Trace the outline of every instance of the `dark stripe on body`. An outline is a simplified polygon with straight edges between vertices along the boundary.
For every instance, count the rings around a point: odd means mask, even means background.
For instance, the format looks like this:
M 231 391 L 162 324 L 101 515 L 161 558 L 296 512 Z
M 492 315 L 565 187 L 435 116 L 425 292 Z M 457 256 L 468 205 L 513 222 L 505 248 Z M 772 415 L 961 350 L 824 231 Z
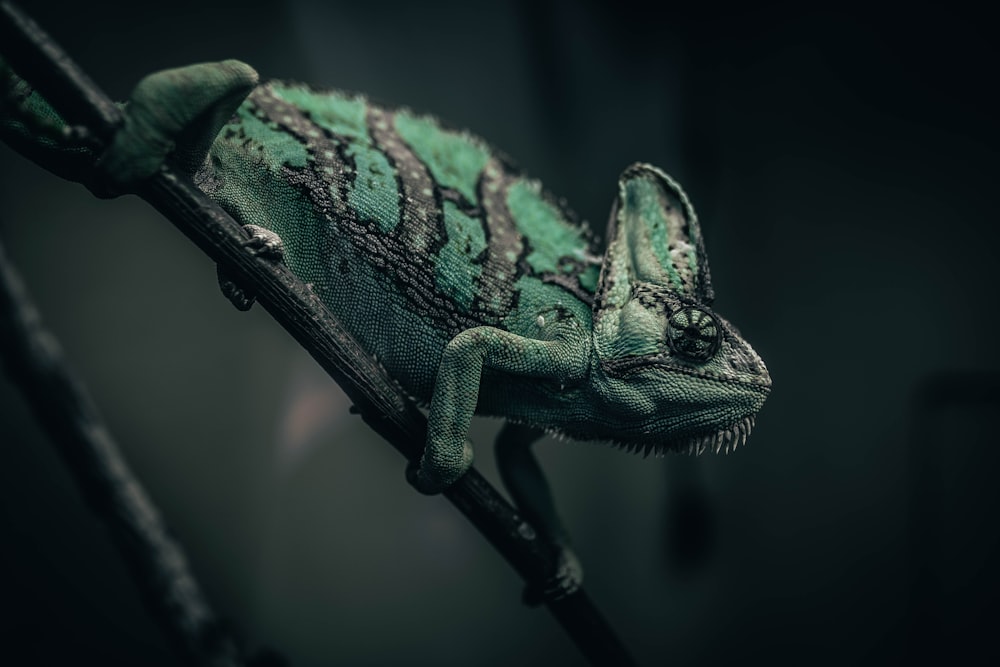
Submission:
M 512 218 L 506 202 L 508 188 L 513 179 L 502 163 L 492 156 L 482 170 L 477 185 L 477 194 L 483 215 L 487 244 L 487 251 L 477 283 L 477 293 L 472 305 L 472 310 L 478 313 L 487 313 L 501 319 L 517 306 L 519 294 L 513 289 L 515 281 L 527 271 L 520 267 L 526 254 L 526 245 Z
M 561 264 L 568 267 L 565 273 L 557 273 L 545 272 L 539 276 L 542 282 L 553 284 L 558 286 L 569 292 L 575 297 L 589 306 L 593 306 L 594 300 L 594 295 L 583 288 L 580 282 L 580 277 L 591 265 L 571 257 L 564 257 L 559 260 Z
M 596 241 L 589 227 L 584 222 L 580 221 L 572 210 L 568 206 L 565 199 L 552 197 L 547 191 L 542 190 L 541 194 L 544 200 L 557 210 L 563 219 L 570 225 L 579 229 L 586 247 L 586 254 L 591 258 L 587 260 L 567 255 L 560 257 L 558 261 L 559 271 L 555 273 L 549 272 L 543 272 L 538 276 L 543 282 L 558 285 L 572 294 L 581 301 L 592 307 L 595 301 L 595 295 L 584 288 L 581 283 L 581 276 L 594 266 L 600 267 L 602 260 L 602 250 L 597 247 Z M 525 254 L 530 254 L 530 247 Z
M 311 167 L 300 169 L 283 166 L 284 175 L 287 182 L 304 192 L 323 217 L 338 220 L 353 217 L 347 205 L 347 192 L 357 173 L 352 159 L 342 154 L 341 146 L 326 140 L 326 132 L 296 107 L 275 96 L 269 86 L 258 86 L 248 99 L 256 116 L 265 121 L 273 123 L 305 145 L 311 158 Z M 331 187 L 336 190 L 336 196 L 331 196 Z
M 346 239 L 333 236 L 325 240 L 323 244 L 339 244 L 346 240 L 374 267 L 398 288 L 411 304 L 410 310 L 429 322 L 453 335 L 463 330 L 482 325 L 499 325 L 501 313 L 476 312 L 467 314 L 460 311 L 456 303 L 438 291 L 434 281 L 434 259 L 445 241 L 440 197 L 426 168 L 413 154 L 392 128 L 390 113 L 369 107 L 369 128 L 377 148 L 395 165 L 401 198 L 401 219 L 393 233 L 383 234 L 374 221 L 361 221 L 346 201 L 356 175 L 353 161 L 346 151 L 353 140 L 332 133 L 316 124 L 300 109 L 276 97 L 266 85 L 257 88 L 248 99 L 258 116 L 277 125 L 304 145 L 311 159 L 305 168 L 283 166 L 283 178 L 306 195 L 312 203 L 317 214 L 331 220 Z M 388 122 L 384 131 L 379 121 Z M 329 252 L 324 255 L 332 258 L 337 253 Z
M 367 126 L 374 145 L 387 157 L 395 169 L 400 198 L 400 220 L 395 232 L 401 242 L 415 253 L 421 253 L 428 256 L 437 254 L 446 241 L 443 220 L 443 208 L 433 180 L 427 168 L 413 153 L 394 129 L 394 113 L 368 105 L 366 115 Z

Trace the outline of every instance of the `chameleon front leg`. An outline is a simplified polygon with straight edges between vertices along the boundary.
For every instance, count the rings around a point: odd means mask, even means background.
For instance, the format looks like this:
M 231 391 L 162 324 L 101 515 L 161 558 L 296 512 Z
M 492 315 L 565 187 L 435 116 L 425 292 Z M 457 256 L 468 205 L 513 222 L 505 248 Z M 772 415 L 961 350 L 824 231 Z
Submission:
M 552 544 L 557 549 L 557 559 L 555 569 L 544 581 L 529 585 L 525 590 L 524 599 L 530 606 L 546 600 L 557 599 L 575 591 L 582 583 L 582 566 L 570 546 L 568 536 L 558 516 L 548 483 L 531 449 L 532 445 L 545 433 L 541 430 L 526 426 L 507 422 L 496 438 L 495 452 L 501 479 L 517 507 L 528 521 L 540 532 L 540 538 Z
M 587 372 L 588 354 L 586 343 L 574 319 L 554 324 L 553 338 L 546 340 L 532 339 L 493 327 L 477 327 L 460 332 L 446 345 L 438 371 L 428 418 L 428 435 L 424 451 L 417 467 L 408 467 L 407 478 L 422 493 L 432 494 L 442 491 L 462 476 L 472 464 L 473 452 L 467 435 L 478 398 L 483 369 L 512 374 L 553 380 L 562 383 L 581 379 Z

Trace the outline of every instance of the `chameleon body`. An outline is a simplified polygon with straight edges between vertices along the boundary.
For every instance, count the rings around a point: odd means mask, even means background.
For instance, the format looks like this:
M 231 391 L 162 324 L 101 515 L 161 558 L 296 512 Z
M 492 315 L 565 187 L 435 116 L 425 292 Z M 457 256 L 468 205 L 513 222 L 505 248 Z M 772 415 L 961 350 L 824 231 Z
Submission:
M 429 408 L 427 447 L 418 466 L 410 471 L 410 480 L 424 492 L 437 492 L 456 481 L 472 463 L 467 433 L 473 413 L 501 416 L 520 426 L 501 432 L 501 471 L 519 506 L 563 543 L 547 489 L 526 447 L 542 431 L 585 440 L 605 440 L 637 452 L 731 450 L 744 442 L 771 386 L 763 361 L 731 325 L 710 307 L 714 296 L 699 221 L 680 186 L 659 169 L 640 163 L 627 168 L 618 183 L 604 253 L 568 209 L 476 136 L 443 128 L 434 118 L 375 106 L 363 97 L 279 82 L 258 84 L 254 70 L 236 60 L 159 72 L 141 81 L 126 108 L 126 123 L 98 163 L 105 188 L 126 190 L 170 159 L 236 219 L 281 248 L 284 260 L 298 277 L 311 286 L 368 353 L 376 357 L 407 392 Z M 43 143 L 35 130 L 29 155 L 72 178 L 84 149 L 62 146 L 58 133 Z M 3 129 L 9 144 L 22 143 L 33 133 L 7 115 Z M 21 85 L 12 88 L 21 108 L 45 112 L 45 104 Z

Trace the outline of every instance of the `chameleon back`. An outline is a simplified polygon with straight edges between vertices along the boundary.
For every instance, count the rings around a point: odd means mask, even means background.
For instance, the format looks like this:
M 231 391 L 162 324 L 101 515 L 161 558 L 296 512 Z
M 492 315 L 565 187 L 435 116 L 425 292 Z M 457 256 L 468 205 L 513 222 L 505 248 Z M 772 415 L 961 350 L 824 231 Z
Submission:
M 530 337 L 540 333 L 539 314 L 554 311 L 589 326 L 601 260 L 585 227 L 577 223 L 571 213 L 478 138 L 442 128 L 433 118 L 379 108 L 364 98 L 337 92 L 318 92 L 301 85 L 273 82 L 258 86 L 219 135 L 195 181 L 240 222 L 270 229 L 282 238 L 288 266 L 314 289 L 369 353 L 375 355 L 406 390 L 424 403 L 430 398 L 443 347 L 460 331 L 486 324 Z

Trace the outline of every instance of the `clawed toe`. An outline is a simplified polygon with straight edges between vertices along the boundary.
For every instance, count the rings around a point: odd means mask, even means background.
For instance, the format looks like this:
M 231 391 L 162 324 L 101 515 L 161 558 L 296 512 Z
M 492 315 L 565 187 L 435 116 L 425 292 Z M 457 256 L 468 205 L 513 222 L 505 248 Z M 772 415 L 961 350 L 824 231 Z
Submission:
M 280 236 L 265 228 L 254 225 L 244 225 L 243 229 L 251 236 L 242 243 L 253 255 L 277 262 L 283 261 L 284 253 L 283 243 Z M 238 310 L 245 311 L 249 310 L 255 302 L 257 296 L 233 279 L 220 265 L 217 269 L 218 282 L 224 295 Z
M 232 279 L 230 275 L 225 271 L 221 265 L 217 265 L 217 275 L 219 286 L 224 296 L 240 311 L 246 311 L 250 309 L 255 302 L 256 298 L 254 294 L 245 289 Z
M 583 573 L 581 564 L 573 552 L 567 548 L 561 548 L 554 572 L 542 581 L 534 584 L 526 585 L 522 595 L 522 601 L 528 606 L 533 607 L 564 598 L 576 592 L 581 586 Z
M 407 482 L 423 495 L 435 495 L 442 492 L 445 487 L 442 485 L 431 480 L 425 475 L 421 474 L 420 465 L 414 462 L 408 462 L 406 469 L 406 476 Z
M 243 226 L 243 229 L 250 233 L 250 238 L 244 242 L 244 246 L 256 256 L 260 256 L 277 261 L 282 261 L 284 254 L 284 249 L 281 237 L 275 233 L 265 228 L 249 224 Z

